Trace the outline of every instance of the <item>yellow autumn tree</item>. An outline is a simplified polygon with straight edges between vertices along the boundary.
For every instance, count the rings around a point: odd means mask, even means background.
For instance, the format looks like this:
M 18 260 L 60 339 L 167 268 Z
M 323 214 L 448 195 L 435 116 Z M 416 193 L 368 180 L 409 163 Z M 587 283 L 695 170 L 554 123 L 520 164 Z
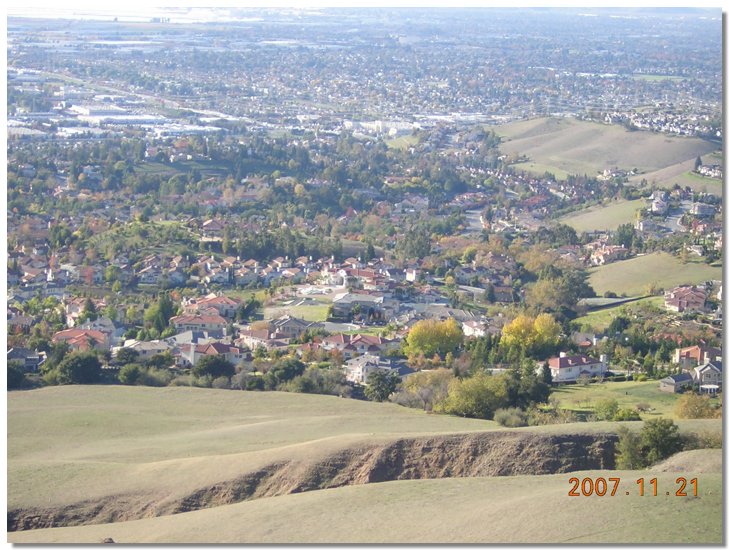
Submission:
M 501 346 L 506 348 L 507 356 L 509 350 L 515 350 L 519 354 L 530 356 L 543 356 L 552 353 L 559 344 L 561 331 L 561 327 L 552 315 L 547 313 L 541 313 L 535 318 L 525 314 L 520 314 L 503 328 L 501 340 Z
M 448 353 L 455 353 L 463 346 L 464 337 L 463 332 L 458 322 L 452 318 L 442 321 L 430 319 L 419 321 L 412 327 L 407 337 L 403 349 L 410 361 L 422 354 L 426 358 L 430 359 L 437 355 L 443 359 Z

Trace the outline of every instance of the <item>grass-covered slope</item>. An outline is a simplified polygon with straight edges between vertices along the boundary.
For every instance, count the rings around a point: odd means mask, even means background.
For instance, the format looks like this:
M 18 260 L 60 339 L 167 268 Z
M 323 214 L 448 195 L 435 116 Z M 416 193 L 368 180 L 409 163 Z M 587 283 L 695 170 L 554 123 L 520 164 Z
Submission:
M 358 442 L 420 434 L 466 432 L 498 428 L 494 422 L 433 415 L 387 403 L 381 404 L 327 396 L 273 392 L 241 392 L 178 387 L 162 388 L 113 386 L 68 386 L 8 393 L 8 502 L 10 507 L 62 505 L 82 499 L 98 498 L 117 493 L 167 491 L 182 494 L 216 481 L 254 470 L 279 459 L 307 458 L 351 446 Z
M 722 268 L 718 266 L 710 266 L 705 263 L 696 261 L 690 261 L 684 264 L 680 259 L 664 252 L 656 252 L 650 254 L 607 264 L 590 270 L 589 281 L 597 294 L 602 295 L 607 291 L 611 291 L 629 296 L 640 296 L 645 295 L 649 285 L 654 284 L 661 288 L 669 289 L 682 284 L 697 284 L 709 280 L 722 280 Z
M 541 118 L 524 121 L 520 121 L 497 127 L 495 131 L 505 139 L 500 148 L 504 153 L 526 155 L 530 161 L 516 166 L 523 169 L 537 173 L 549 171 L 562 178 L 566 174 L 579 174 L 596 175 L 598 171 L 616 167 L 627 170 L 638 168 L 640 172 L 652 173 L 688 161 L 693 162 L 698 155 L 706 155 L 719 149 L 716 145 L 697 138 L 684 138 L 643 131 L 629 131 L 619 125 L 607 125 L 564 118 Z M 687 169 L 682 165 L 679 174 Z M 638 182 L 643 176 L 634 177 Z M 660 180 L 659 184 L 669 184 Z
M 576 475 L 580 478 L 619 477 L 621 481 L 615 496 L 610 496 L 612 485 L 605 496 L 568 496 L 572 474 L 486 478 L 460 478 L 390 482 L 346 487 L 269 498 L 170 516 L 119 523 L 9 533 L 11 542 L 55 542 L 96 543 L 110 536 L 117 543 L 140 542 L 202 543 L 206 542 L 265 543 L 430 542 L 449 543 L 722 543 L 722 487 L 720 474 L 699 474 L 699 498 L 675 496 L 677 475 L 687 474 L 622 471 L 585 471 Z M 636 479 L 658 478 L 659 496 L 638 496 Z

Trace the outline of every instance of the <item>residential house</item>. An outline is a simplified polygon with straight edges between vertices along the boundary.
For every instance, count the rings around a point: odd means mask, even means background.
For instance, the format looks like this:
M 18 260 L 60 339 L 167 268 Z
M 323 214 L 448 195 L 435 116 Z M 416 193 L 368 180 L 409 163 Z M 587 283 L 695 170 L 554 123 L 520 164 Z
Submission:
M 370 374 L 376 370 L 382 370 L 388 372 L 394 372 L 403 377 L 415 372 L 405 366 L 392 361 L 383 359 L 378 356 L 369 354 L 365 354 L 348 360 L 344 365 L 347 380 L 354 383 L 366 385 Z
M 695 286 L 679 286 L 665 293 L 664 298 L 664 302 L 666 309 L 677 312 L 692 311 L 703 311 L 705 306 L 705 302 L 707 295 L 706 291 Z
M 721 359 L 722 355 L 722 350 L 718 348 L 702 345 L 696 345 L 688 347 L 674 349 L 673 363 L 681 366 L 682 370 L 689 370 L 698 365 L 714 360 Z
M 704 364 L 696 367 L 692 373 L 694 383 L 698 385 L 702 391 L 707 391 L 710 393 L 715 393 L 722 385 L 722 360 L 714 360 L 712 361 L 708 361 Z
M 201 358 L 208 356 L 216 356 L 221 357 L 236 366 L 242 360 L 250 358 L 250 354 L 246 348 L 231 345 L 220 342 L 212 342 L 205 344 L 184 344 L 180 346 L 180 360 L 182 364 L 188 364 L 191 366 L 195 366 Z
M 72 328 L 56 332 L 52 338 L 52 343 L 56 344 L 62 342 L 68 343 L 69 349 L 76 351 L 88 351 L 92 349 L 105 350 L 109 350 L 109 342 L 107 336 L 103 333 L 97 330 L 90 330 L 84 329 Z
M 271 331 L 275 334 L 277 338 L 285 338 L 294 339 L 298 338 L 308 329 L 317 324 L 313 323 L 287 315 L 271 320 L 270 323 Z
M 213 309 L 221 316 L 230 319 L 234 318 L 240 305 L 239 301 L 221 294 L 212 293 L 202 298 L 196 298 L 184 299 L 182 304 L 184 312 L 190 314 L 195 314 L 201 311 Z
M 206 331 L 215 335 L 222 336 L 226 334 L 228 321 L 220 315 L 190 315 L 185 314 L 170 318 L 170 324 L 174 327 L 177 332 L 192 330 Z
M 136 351 L 139 355 L 139 361 L 145 361 L 156 355 L 169 351 L 174 348 L 166 341 L 155 340 L 149 341 L 141 341 L 134 339 L 129 339 L 124 342 L 123 346 L 115 347 L 111 349 L 112 356 L 116 356 L 121 349 L 130 349 Z
M 662 391 L 670 393 L 681 393 L 683 390 L 692 386 L 694 382 L 691 374 L 686 372 L 672 375 L 660 380 L 659 389 Z
M 221 238 L 224 230 L 224 225 L 218 220 L 214 219 L 210 219 L 203 222 L 202 227 L 202 233 L 203 237 L 208 238 Z
M 37 372 L 39 368 L 46 360 L 46 353 L 23 348 L 10 348 L 7 352 L 7 362 L 14 361 L 18 361 L 22 363 L 22 367 L 25 372 Z
M 561 352 L 559 356 L 549 359 L 548 366 L 550 368 L 553 382 L 574 382 L 584 375 L 591 377 L 600 376 L 604 376 L 608 370 L 604 356 L 599 359 L 595 359 L 582 354 L 568 356 L 565 352 Z

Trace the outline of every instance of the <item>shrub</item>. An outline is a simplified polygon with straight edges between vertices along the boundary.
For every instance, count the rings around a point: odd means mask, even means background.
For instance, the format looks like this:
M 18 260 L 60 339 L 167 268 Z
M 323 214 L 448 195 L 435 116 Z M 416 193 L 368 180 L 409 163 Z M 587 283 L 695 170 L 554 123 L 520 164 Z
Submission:
M 540 425 L 561 424 L 577 422 L 580 420 L 575 413 L 569 410 L 556 408 L 552 410 L 544 410 L 540 409 L 536 406 L 530 406 L 526 412 L 528 425 L 533 426 Z
M 619 409 L 618 401 L 614 399 L 604 399 L 596 403 L 594 409 L 594 414 L 597 420 L 604 420 L 609 421 L 613 420 Z
M 675 409 L 676 417 L 686 419 L 699 419 L 720 417 L 721 413 L 721 409 L 715 409 L 712 405 L 709 397 L 688 393 L 681 396 L 678 400 Z
M 511 408 L 499 409 L 494 413 L 494 420 L 502 426 L 511 427 L 521 427 L 527 425 L 527 414 L 522 410 L 515 407 L 509 407 Z
M 139 382 L 141 385 L 157 387 L 163 387 L 169 385 L 174 376 L 172 373 L 164 369 L 159 369 L 151 367 L 145 369 Z
M 705 449 L 709 448 L 711 449 L 722 448 L 723 444 L 723 438 L 721 433 L 703 432 L 699 432 L 697 433 L 691 433 L 681 434 L 681 438 L 684 450 Z
M 216 378 L 212 381 L 212 388 L 219 389 L 230 389 L 230 378 L 223 376 L 220 377 Z
M 615 421 L 640 421 L 641 418 L 637 411 L 631 409 L 625 408 L 621 408 L 613 415 L 612 420 Z
M 194 377 L 188 374 L 189 375 L 180 375 L 175 377 L 170 381 L 169 385 L 174 387 L 183 386 L 193 386 Z
M 645 374 L 638 374 L 638 375 L 634 377 L 634 380 L 638 382 L 644 382 L 648 380 L 648 376 Z
M 118 376 L 119 381 L 123 384 L 128 385 L 133 385 L 137 384 L 140 379 L 142 375 L 143 369 L 139 364 L 134 363 L 130 363 L 123 366 L 120 370 Z

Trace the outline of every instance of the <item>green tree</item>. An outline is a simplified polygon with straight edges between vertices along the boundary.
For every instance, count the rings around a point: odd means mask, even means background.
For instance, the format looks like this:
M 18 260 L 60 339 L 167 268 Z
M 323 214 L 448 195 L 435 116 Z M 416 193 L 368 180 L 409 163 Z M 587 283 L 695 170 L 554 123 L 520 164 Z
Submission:
M 646 421 L 641 432 L 641 442 L 646 462 L 649 465 L 653 464 L 670 456 L 682 450 L 682 441 L 678 432 L 678 428 L 671 419 L 658 418 Z
M 495 376 L 490 376 L 482 372 L 478 372 L 471 377 L 462 380 L 454 379 L 449 385 L 448 396 L 436 410 L 450 414 L 474 418 L 491 419 L 497 409 L 508 407 L 509 403 L 507 384 L 507 377 L 503 375 Z
M 199 360 L 192 370 L 192 373 L 197 377 L 210 376 L 214 379 L 222 376 L 229 377 L 235 374 L 235 366 L 221 356 L 213 355 L 206 355 Z
M 387 400 L 392 393 L 394 393 L 401 380 L 400 376 L 395 372 L 382 369 L 376 369 L 367 376 L 367 385 L 364 392 L 368 400 L 380 402 Z
M 641 438 L 640 434 L 636 433 L 626 427 L 622 426 L 618 430 L 619 439 L 616 448 L 616 468 L 622 470 L 633 470 L 642 469 L 645 465 L 642 449 Z
M 118 364 L 124 365 L 136 362 L 139 358 L 139 352 L 133 349 L 129 348 L 122 348 L 117 351 L 115 359 Z
M 619 404 L 617 400 L 613 399 L 604 399 L 597 402 L 594 407 L 594 413 L 598 421 L 612 421 L 619 410 Z
M 92 352 L 72 352 L 67 355 L 55 369 L 57 383 L 62 384 L 92 384 L 98 382 L 101 376 L 101 364 L 96 354 Z
M 21 367 L 13 361 L 12 361 L 7 364 L 7 388 L 8 390 L 20 388 L 23 384 L 25 379 L 25 375 Z
M 291 358 L 285 358 L 278 361 L 265 373 L 263 378 L 266 390 L 276 390 L 280 385 L 293 379 L 303 374 L 306 368 L 305 364 L 297 359 Z
M 89 296 L 85 301 L 82 311 L 77 320 L 77 325 L 80 325 L 87 321 L 95 321 L 98 317 L 98 313 L 95 305 L 92 299 Z
M 125 365 L 119 370 L 118 378 L 121 383 L 127 385 L 136 385 L 140 380 L 144 372 L 144 370 L 142 366 L 136 363 L 130 363 Z

